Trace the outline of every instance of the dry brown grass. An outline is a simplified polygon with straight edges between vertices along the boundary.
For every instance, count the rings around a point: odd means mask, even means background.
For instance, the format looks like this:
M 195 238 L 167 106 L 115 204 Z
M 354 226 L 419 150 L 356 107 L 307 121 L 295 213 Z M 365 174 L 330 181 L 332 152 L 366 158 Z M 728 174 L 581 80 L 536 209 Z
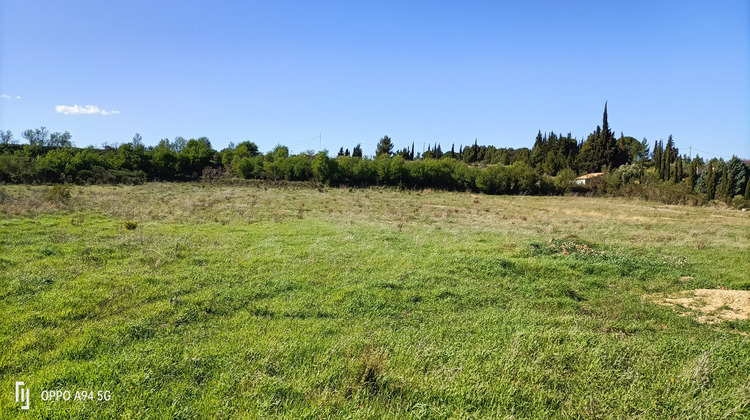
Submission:
M 529 236 L 540 240 L 585 232 L 596 242 L 631 246 L 676 245 L 702 250 L 725 246 L 738 247 L 738 239 L 746 238 L 750 229 L 750 214 L 725 208 L 666 205 L 623 198 L 572 197 L 490 196 L 429 190 L 417 191 L 399 191 L 381 188 L 359 189 L 329 188 L 322 191 L 300 184 L 270 186 L 255 182 L 238 185 L 153 183 L 136 186 L 103 186 L 73 187 L 68 203 L 52 202 L 44 198 L 49 186 L 4 186 L 0 214 L 32 216 L 48 213 L 63 212 L 72 214 L 99 213 L 107 217 L 137 222 L 218 223 L 225 224 L 234 222 L 251 223 L 266 220 L 280 221 L 290 218 L 322 218 L 344 223 L 370 223 L 390 225 L 402 232 L 411 226 L 424 224 L 449 231 L 473 229 L 504 235 Z M 750 252 L 748 241 L 742 240 L 740 245 Z

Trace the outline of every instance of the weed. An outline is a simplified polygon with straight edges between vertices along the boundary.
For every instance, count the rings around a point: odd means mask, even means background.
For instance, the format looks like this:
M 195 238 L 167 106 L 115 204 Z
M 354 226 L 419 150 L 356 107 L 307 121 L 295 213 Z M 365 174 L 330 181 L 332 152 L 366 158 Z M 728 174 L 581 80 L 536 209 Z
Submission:
M 372 343 L 368 343 L 358 357 L 356 365 L 352 368 L 347 365 L 346 370 L 350 372 L 352 382 L 347 389 L 347 394 L 357 390 L 363 390 L 375 394 L 380 390 L 383 383 L 383 375 L 388 365 L 388 351 L 382 347 L 377 347 Z
M 85 219 L 85 215 L 81 213 L 75 215 L 71 218 L 70 222 L 72 226 L 79 227 L 83 225 Z
M 137 222 L 135 222 L 131 220 L 126 220 L 125 222 L 124 220 L 123 226 L 128 230 L 134 230 L 136 229 L 138 225 Z

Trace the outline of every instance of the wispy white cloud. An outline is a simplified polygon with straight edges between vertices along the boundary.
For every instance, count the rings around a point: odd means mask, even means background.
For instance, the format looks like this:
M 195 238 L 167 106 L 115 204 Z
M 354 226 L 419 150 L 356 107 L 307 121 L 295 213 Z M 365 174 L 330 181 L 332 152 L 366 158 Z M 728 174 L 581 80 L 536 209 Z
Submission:
M 8 95 L 3 93 L 4 94 L 0 94 L 0 98 L 5 99 L 11 99 L 11 96 Z
M 23 98 L 20 96 L 16 96 L 16 100 L 17 99 L 19 100 Z
M 55 107 L 55 111 L 62 114 L 69 115 L 104 115 L 119 114 L 118 110 L 109 111 L 102 109 L 95 105 L 89 105 L 81 106 L 76 104 L 74 105 L 58 105 Z

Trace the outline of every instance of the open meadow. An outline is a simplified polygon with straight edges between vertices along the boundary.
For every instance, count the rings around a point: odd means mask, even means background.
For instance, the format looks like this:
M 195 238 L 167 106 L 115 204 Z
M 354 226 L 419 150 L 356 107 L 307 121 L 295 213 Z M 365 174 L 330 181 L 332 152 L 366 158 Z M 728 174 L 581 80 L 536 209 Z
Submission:
M 609 198 L 498 196 L 424 190 L 317 188 L 302 184 L 149 183 L 141 186 L 91 186 L 53 189 L 47 186 L 0 186 L 0 417 L 5 418 L 535 418 L 750 418 L 750 320 L 723 318 L 737 310 L 731 302 L 709 313 L 655 302 L 694 289 L 750 290 L 750 213 L 715 207 L 668 206 L 651 202 Z M 43 391 L 92 391 L 94 399 L 43 401 Z M 23 381 L 30 390 L 30 410 L 22 411 L 14 396 L 14 382 Z M 97 401 L 97 391 L 109 391 L 110 401 Z

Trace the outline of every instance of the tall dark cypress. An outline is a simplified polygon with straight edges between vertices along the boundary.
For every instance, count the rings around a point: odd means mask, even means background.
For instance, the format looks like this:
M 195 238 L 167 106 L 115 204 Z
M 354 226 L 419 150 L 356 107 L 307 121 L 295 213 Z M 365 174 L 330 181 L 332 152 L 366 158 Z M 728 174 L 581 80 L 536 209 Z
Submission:
M 712 201 L 715 197 L 716 189 L 716 173 L 712 165 L 709 163 L 708 168 L 709 174 L 707 178 L 707 199 Z
M 655 141 L 653 156 L 655 170 L 657 175 L 657 179 L 662 179 L 662 162 L 663 154 L 662 152 L 661 141 Z
M 690 162 L 689 168 L 689 172 L 688 176 L 689 184 L 691 190 L 694 190 L 697 178 L 697 161 L 698 160 L 694 159 Z
M 718 199 L 726 199 L 728 195 L 729 187 L 728 173 L 727 166 L 723 165 L 721 177 L 720 182 L 718 186 L 716 191 L 716 195 Z
M 613 156 L 612 155 L 614 147 L 610 145 L 610 133 L 608 122 L 608 117 L 607 106 L 608 104 L 605 100 L 605 105 L 603 115 L 603 120 L 601 132 L 600 137 L 600 141 L 602 149 L 604 153 L 604 165 L 611 167 L 612 160 Z

